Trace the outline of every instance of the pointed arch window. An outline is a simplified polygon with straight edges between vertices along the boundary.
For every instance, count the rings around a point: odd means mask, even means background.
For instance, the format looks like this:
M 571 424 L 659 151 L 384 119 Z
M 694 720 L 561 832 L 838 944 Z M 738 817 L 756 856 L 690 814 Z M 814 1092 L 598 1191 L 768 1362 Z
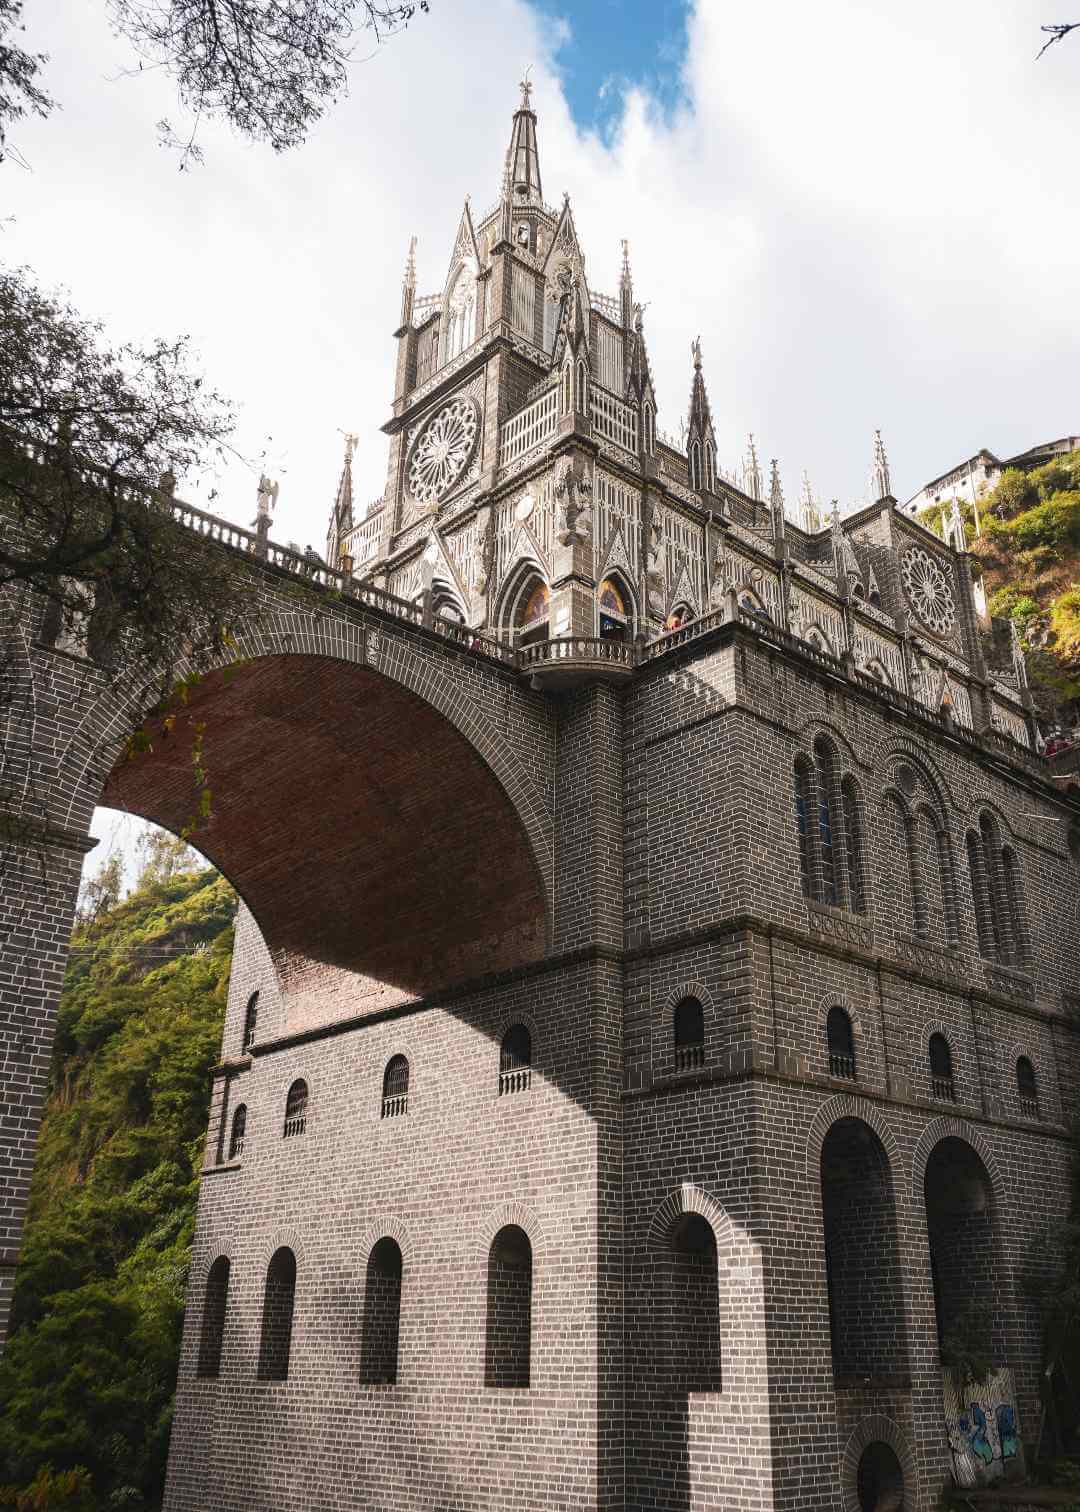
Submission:
M 309 1092 L 307 1082 L 298 1078 L 290 1087 L 287 1095 L 283 1133 L 284 1139 L 305 1135 L 308 1116 Z
M 1011 846 L 1002 846 L 1001 859 L 1005 898 L 1008 915 L 1009 933 L 1013 943 L 1013 960 L 1018 966 L 1030 963 L 1030 947 L 1023 896 L 1023 887 L 1017 854 Z
M 408 1110 L 409 1074 L 409 1063 L 404 1055 L 395 1055 L 387 1064 L 384 1072 L 381 1117 L 386 1118 L 404 1115 Z
M 230 1260 L 225 1256 L 218 1256 L 210 1267 L 206 1284 L 196 1373 L 201 1378 L 216 1378 L 220 1375 L 230 1273 Z
M 705 1034 L 703 1005 L 697 997 L 690 996 L 682 999 L 675 1007 L 673 1020 L 674 1053 L 676 1070 L 683 1071 L 701 1068 L 705 1062 Z
M 646 399 L 643 408 L 643 425 L 642 430 L 645 454 L 651 456 L 655 454 L 655 414 L 652 404 Z
M 714 449 L 711 441 L 706 440 L 704 448 L 704 488 L 711 492 L 715 492 L 715 466 Z
M 865 914 L 867 910 L 866 886 L 861 802 L 857 784 L 852 776 L 846 774 L 841 783 L 841 804 L 844 832 L 844 848 L 849 906 L 856 913 Z
M 475 331 L 477 278 L 470 260 L 462 264 L 457 273 L 447 303 L 443 358 L 444 362 L 452 360 L 473 342 Z
M 1016 1065 L 1016 1078 L 1017 1092 L 1021 1111 L 1024 1116 L 1035 1119 L 1040 1117 L 1036 1074 L 1032 1061 L 1025 1055 L 1018 1058 Z
M 572 364 L 568 361 L 563 370 L 562 393 L 562 411 L 564 415 L 571 414 L 573 407 L 573 371 Z
M 816 776 L 818 869 L 821 901 L 835 907 L 839 901 L 835 845 L 839 837 L 836 821 L 835 771 L 831 748 L 823 738 L 819 737 L 814 742 Z
M 826 1024 L 829 1070 L 830 1076 L 854 1080 L 856 1076 L 854 1039 L 851 1020 L 844 1008 L 834 1004 L 829 1011 Z
M 810 828 L 814 811 L 813 780 L 813 769 L 807 758 L 800 756 L 795 760 L 795 815 L 799 854 L 802 894 L 807 897 L 813 896 L 813 876 L 811 834 Z
M 589 414 L 589 390 L 588 371 L 584 360 L 579 360 L 576 369 L 575 409 L 583 416 Z
M 929 1037 L 928 1054 L 932 1093 L 935 1098 L 955 1102 L 956 1098 L 951 1049 L 944 1035 L 936 1032 Z
M 289 1370 L 297 1272 L 295 1256 L 291 1249 L 283 1247 L 275 1251 L 268 1268 L 264 1296 L 257 1375 L 261 1380 L 286 1380 Z
M 523 1024 L 515 1024 L 508 1029 L 503 1038 L 500 1050 L 499 1096 L 528 1091 L 531 1080 L 532 1054 L 532 1043 L 529 1029 Z
M 385 1236 L 375 1244 L 368 1260 L 364 1299 L 361 1383 L 377 1385 L 393 1385 L 397 1384 L 401 1293 L 403 1272 L 402 1250 L 394 1239 Z
M 991 901 L 981 836 L 970 830 L 966 837 L 966 846 L 970 881 L 973 898 L 975 920 L 980 954 L 985 959 L 991 959 L 995 953 L 995 944 L 992 920 Z
M 240 1104 L 235 1110 L 232 1122 L 228 1156 L 229 1160 L 237 1159 L 242 1155 L 245 1142 L 247 1115 L 246 1104 Z
M 242 1045 L 243 1050 L 247 1052 L 255 1042 L 258 1012 L 259 991 L 255 991 L 249 997 L 245 1012 Z
M 598 587 L 598 623 L 600 639 L 628 642 L 631 637 L 632 629 L 625 591 L 614 578 L 605 578 Z
M 1014 958 L 1014 944 L 998 827 L 992 816 L 984 810 L 979 821 L 983 860 L 990 902 L 990 914 L 994 953 L 998 960 L 1007 963 Z
M 699 440 L 695 439 L 690 443 L 689 458 L 689 468 L 690 488 L 700 490 L 702 486 L 702 470 L 701 449 Z

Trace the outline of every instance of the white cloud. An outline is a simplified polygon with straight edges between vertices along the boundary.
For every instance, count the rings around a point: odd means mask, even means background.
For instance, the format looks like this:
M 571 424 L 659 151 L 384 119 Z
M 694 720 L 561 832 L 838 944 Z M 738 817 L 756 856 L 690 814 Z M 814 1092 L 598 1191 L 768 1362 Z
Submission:
M 546 199 L 570 190 L 594 289 L 615 290 L 621 237 L 628 236 L 666 426 L 677 430 L 690 385 L 689 339 L 699 332 L 722 453 L 734 464 L 749 428 L 782 463 L 789 496 L 804 465 L 823 494 L 851 500 L 863 489 L 873 427 L 883 427 L 901 495 L 981 443 L 1006 451 L 1078 427 L 1076 311 L 1080 302 L 1080 215 L 1073 190 L 1080 51 L 1063 44 L 1035 66 L 1038 32 L 1028 5 L 873 0 L 744 7 L 703 0 L 691 22 L 685 105 L 666 118 L 644 94 L 630 93 L 621 127 L 610 141 L 576 132 L 559 88 L 552 50 L 568 34 L 519 1 L 442 3 L 353 72 L 353 96 L 331 111 L 305 148 L 280 158 L 214 129 L 202 133 L 208 164 L 185 175 L 154 145 L 153 121 L 177 113 L 168 82 L 158 73 L 109 83 L 130 58 L 106 28 L 102 1 L 57 0 L 27 42 L 53 53 L 49 84 L 67 108 L 47 123 L 27 123 L 17 136 L 34 172 L 3 168 L 7 207 L 17 216 L 0 253 L 70 287 L 78 306 L 104 316 L 117 335 L 190 330 L 213 382 L 244 403 L 244 447 L 255 452 L 266 434 L 272 465 L 284 467 L 276 537 L 320 544 L 339 469 L 342 429 L 361 433 L 356 462 L 360 499 L 381 493 L 401 274 L 409 234 L 418 233 L 421 288 L 440 287 L 465 192 L 481 213 L 495 198 L 520 71 L 532 61 Z M 252 480 L 232 473 L 213 508 L 244 524 L 254 513 Z

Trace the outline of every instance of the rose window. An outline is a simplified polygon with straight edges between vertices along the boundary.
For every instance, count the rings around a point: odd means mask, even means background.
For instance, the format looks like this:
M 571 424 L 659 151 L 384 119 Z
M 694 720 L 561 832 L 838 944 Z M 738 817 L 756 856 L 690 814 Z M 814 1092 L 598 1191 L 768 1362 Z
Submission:
M 456 399 L 438 412 L 425 429 L 414 446 L 408 470 L 409 487 L 414 499 L 425 504 L 432 504 L 441 499 L 461 476 L 473 453 L 478 431 L 478 408 L 471 399 Z
M 945 572 L 937 559 L 922 547 L 911 547 L 904 554 L 901 565 L 901 571 L 906 594 L 917 615 L 931 629 L 942 636 L 951 630 L 955 622 L 955 605 L 952 591 Z

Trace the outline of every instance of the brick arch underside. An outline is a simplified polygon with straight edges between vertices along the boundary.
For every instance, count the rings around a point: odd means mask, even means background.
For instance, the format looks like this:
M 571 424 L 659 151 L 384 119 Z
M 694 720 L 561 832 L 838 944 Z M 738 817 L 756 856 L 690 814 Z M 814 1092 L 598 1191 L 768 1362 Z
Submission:
M 227 677 L 214 672 L 193 692 L 189 706 L 167 739 L 150 723 L 153 749 L 112 769 L 99 800 L 178 832 L 190 818 L 194 799 L 191 762 L 195 723 L 203 725 L 203 758 L 213 796 L 211 818 L 192 840 L 238 889 L 262 931 L 288 996 L 343 1015 L 438 991 L 459 982 L 541 958 L 546 946 L 545 891 L 526 828 L 502 785 L 469 741 L 431 705 L 372 669 L 326 658 L 294 655 L 261 656 Z

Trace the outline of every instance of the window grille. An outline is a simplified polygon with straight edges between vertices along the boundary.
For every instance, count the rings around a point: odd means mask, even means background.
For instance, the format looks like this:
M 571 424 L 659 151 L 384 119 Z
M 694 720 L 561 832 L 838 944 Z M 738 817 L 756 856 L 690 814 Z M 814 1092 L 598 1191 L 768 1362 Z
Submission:
M 230 1260 L 224 1256 L 219 1256 L 210 1267 L 206 1285 L 196 1374 L 202 1378 L 214 1378 L 219 1377 L 225 1325 L 230 1269 Z
M 944 1036 L 939 1033 L 931 1035 L 928 1048 L 932 1093 L 937 1099 L 955 1102 L 956 1096 L 950 1047 Z
M 675 1008 L 673 1025 L 675 1066 L 678 1072 L 701 1068 L 705 1062 L 704 1010 L 699 1000 L 693 997 L 687 997 L 680 1001 Z
M 284 1138 L 303 1136 L 306 1130 L 308 1103 L 308 1088 L 306 1082 L 302 1079 L 294 1082 L 290 1088 L 287 1096 L 283 1134 Z
M 381 1117 L 385 1118 L 406 1115 L 408 1108 L 409 1064 L 405 1056 L 393 1056 L 386 1066 L 384 1075 Z
M 240 1157 L 243 1152 L 245 1140 L 247 1109 L 245 1104 L 241 1104 L 236 1109 L 233 1117 L 228 1159 L 232 1160 Z
M 284 1247 L 275 1252 L 268 1267 L 264 1299 L 257 1373 L 259 1380 L 283 1380 L 288 1378 L 296 1282 L 296 1261 L 292 1250 Z
M 500 1055 L 499 1096 L 527 1091 L 531 1082 L 531 1036 L 527 1027 L 521 1024 L 510 1027 L 503 1038 Z
M 1036 1120 L 1040 1117 L 1036 1074 L 1031 1060 L 1025 1056 L 1020 1056 L 1016 1065 L 1016 1079 L 1019 1102 L 1022 1115 Z
M 502 424 L 500 436 L 500 465 L 506 465 L 526 453 L 554 433 L 558 422 L 559 394 L 557 387 L 552 387 L 531 404 Z
M 845 1010 L 837 1004 L 829 1010 L 826 1024 L 829 1067 L 830 1075 L 837 1078 L 856 1079 L 855 1050 L 851 1021 Z
M 244 1051 L 248 1051 L 255 1041 L 257 1021 L 259 994 L 257 990 L 249 996 L 245 1014 L 242 1047 Z

